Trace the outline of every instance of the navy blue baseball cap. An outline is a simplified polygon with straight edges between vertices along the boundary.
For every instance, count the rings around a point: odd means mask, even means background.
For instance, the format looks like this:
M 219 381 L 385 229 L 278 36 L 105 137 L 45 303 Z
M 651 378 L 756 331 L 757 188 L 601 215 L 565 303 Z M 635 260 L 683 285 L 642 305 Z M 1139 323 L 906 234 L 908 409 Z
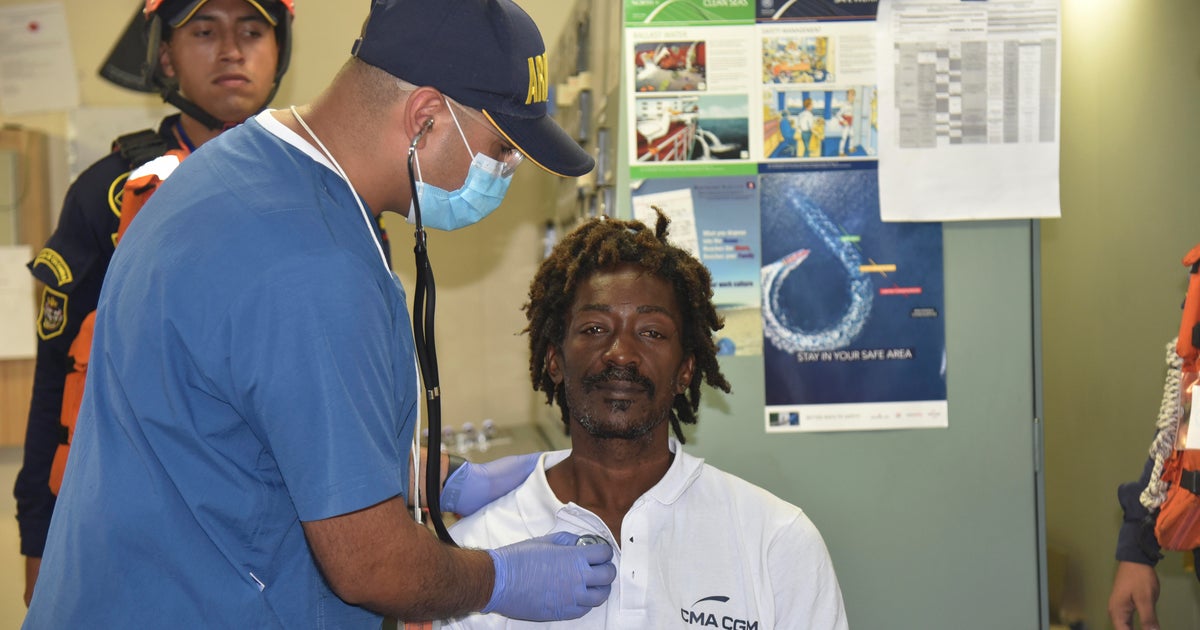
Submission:
M 413 85 L 433 87 L 462 105 L 479 110 L 522 155 L 549 172 L 562 176 L 580 176 L 592 170 L 595 161 L 547 113 L 549 82 L 545 48 L 541 35 L 534 21 L 511 0 L 374 0 L 359 39 L 355 43 L 351 53 L 365 62 Z

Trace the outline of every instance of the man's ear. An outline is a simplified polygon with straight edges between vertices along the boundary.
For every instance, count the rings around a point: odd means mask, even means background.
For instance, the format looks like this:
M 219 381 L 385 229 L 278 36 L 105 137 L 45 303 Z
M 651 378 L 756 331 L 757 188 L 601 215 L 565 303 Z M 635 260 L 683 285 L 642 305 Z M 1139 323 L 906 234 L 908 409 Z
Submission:
M 164 76 L 171 78 L 175 78 L 175 73 L 169 52 L 169 48 L 167 42 L 161 42 L 159 48 L 159 65 Z
M 545 362 L 545 370 L 553 382 L 557 385 L 561 384 L 563 381 L 562 369 L 559 360 L 560 351 L 553 343 L 547 346 Z
M 405 103 L 403 111 L 404 127 L 410 139 L 432 127 L 447 107 L 443 95 L 437 90 L 431 87 L 421 87 L 410 93 Z M 416 148 L 423 148 L 426 139 L 423 135 Z
M 694 355 L 688 355 L 681 363 L 677 376 L 676 385 L 676 394 L 682 394 L 686 392 L 690 386 L 694 375 L 695 359 Z

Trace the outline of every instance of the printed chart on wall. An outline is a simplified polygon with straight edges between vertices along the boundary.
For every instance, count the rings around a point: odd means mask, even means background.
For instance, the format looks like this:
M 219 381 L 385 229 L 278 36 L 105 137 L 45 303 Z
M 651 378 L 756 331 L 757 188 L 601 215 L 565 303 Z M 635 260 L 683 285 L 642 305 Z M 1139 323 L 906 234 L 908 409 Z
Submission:
M 990 0 L 986 2 L 963 2 L 956 0 L 886 0 L 879 5 L 877 51 L 879 56 L 880 178 L 883 217 L 890 221 L 921 221 L 1059 217 L 1059 122 L 1061 46 L 1060 0 Z
M 657 207 L 670 218 L 669 239 L 672 243 L 695 254 L 709 270 L 713 280 L 714 302 L 726 325 L 717 334 L 718 355 L 759 356 L 762 349 L 759 282 L 761 259 L 759 255 L 758 198 L 757 175 L 746 176 L 645 180 L 634 183 L 633 204 L 635 218 L 648 225 L 655 226 L 656 216 L 653 208 Z
M 941 224 L 884 223 L 879 219 L 878 189 L 874 162 L 862 162 L 849 169 L 835 163 L 802 171 L 764 174 L 760 181 L 764 354 L 766 399 L 765 423 L 768 432 L 870 430 L 947 427 L 942 237 Z

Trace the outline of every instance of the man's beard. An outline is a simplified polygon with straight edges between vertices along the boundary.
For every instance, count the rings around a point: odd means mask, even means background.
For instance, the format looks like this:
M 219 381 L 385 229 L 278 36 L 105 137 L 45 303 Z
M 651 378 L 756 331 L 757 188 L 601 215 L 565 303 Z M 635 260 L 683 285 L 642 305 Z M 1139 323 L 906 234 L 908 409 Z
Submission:
M 593 438 L 604 440 L 610 439 L 635 440 L 644 437 L 670 417 L 673 400 L 669 400 L 662 408 L 650 408 L 640 421 L 634 421 L 622 426 L 612 426 L 601 414 L 627 413 L 635 401 L 627 399 L 610 401 L 603 404 L 609 409 L 596 409 L 589 405 L 585 396 L 596 391 L 598 383 L 617 382 L 628 382 L 641 386 L 648 401 L 653 401 L 657 388 L 653 382 L 639 373 L 636 368 L 625 368 L 611 367 L 597 374 L 583 377 L 578 388 L 566 387 L 566 398 L 571 417 Z

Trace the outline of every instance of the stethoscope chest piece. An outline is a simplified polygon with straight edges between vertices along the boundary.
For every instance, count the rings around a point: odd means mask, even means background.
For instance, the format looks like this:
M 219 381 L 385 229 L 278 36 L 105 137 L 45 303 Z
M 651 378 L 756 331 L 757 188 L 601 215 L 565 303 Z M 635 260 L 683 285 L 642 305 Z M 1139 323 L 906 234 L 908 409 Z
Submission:
M 596 544 L 602 544 L 609 545 L 608 541 L 603 537 L 595 534 L 584 534 L 579 537 L 576 543 L 576 546 L 584 546 Z

